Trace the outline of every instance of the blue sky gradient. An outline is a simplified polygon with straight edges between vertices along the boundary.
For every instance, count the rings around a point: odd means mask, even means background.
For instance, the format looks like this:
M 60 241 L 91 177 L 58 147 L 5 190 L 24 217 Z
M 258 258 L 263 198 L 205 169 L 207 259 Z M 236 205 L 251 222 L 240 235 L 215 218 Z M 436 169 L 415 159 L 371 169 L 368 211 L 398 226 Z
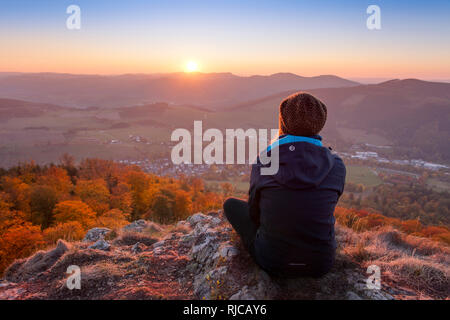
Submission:
M 86 73 L 170 72 L 182 70 L 187 61 L 195 59 L 203 72 L 231 72 L 239 74 L 268 74 L 278 72 L 292 72 L 307 75 L 330 73 L 356 77 L 393 77 L 450 78 L 450 1 L 300 1 L 250 1 L 240 0 L 214 1 L 146 1 L 130 0 L 126 1 L 82 0 L 63 1 L 39 0 L 2 0 L 0 4 L 0 71 L 44 71 Z M 70 31 L 66 29 L 66 7 L 74 3 L 81 7 L 82 30 Z M 371 31 L 366 28 L 366 9 L 371 3 L 381 7 L 382 30 Z

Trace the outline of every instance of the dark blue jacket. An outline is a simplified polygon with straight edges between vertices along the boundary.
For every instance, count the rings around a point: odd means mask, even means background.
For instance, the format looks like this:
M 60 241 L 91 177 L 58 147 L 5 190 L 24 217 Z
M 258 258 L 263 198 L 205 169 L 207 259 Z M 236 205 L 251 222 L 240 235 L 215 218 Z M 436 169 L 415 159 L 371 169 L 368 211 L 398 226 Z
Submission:
M 305 276 L 320 276 L 329 271 L 333 264 L 336 246 L 334 230 L 334 209 L 344 188 L 346 170 L 343 161 L 329 150 L 321 145 L 321 136 L 314 136 L 306 139 L 313 138 L 316 144 L 309 142 L 280 142 L 279 149 L 279 171 L 273 175 L 261 175 L 260 170 L 263 165 L 259 160 L 252 167 L 249 195 L 250 216 L 259 228 L 254 243 L 255 254 L 258 264 L 270 273 L 288 277 Z M 282 141 L 294 136 L 281 136 L 278 141 Z

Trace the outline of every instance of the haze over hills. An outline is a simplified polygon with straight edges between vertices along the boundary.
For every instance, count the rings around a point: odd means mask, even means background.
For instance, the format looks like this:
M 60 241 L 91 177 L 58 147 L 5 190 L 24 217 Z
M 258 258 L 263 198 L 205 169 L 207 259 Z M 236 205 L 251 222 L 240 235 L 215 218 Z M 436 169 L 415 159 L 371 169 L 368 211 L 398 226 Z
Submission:
M 429 82 L 415 79 L 393 80 L 373 85 L 364 85 L 342 88 L 328 88 L 306 90 L 324 101 L 328 109 L 328 119 L 324 132 L 327 139 L 339 132 L 341 140 L 393 145 L 400 149 L 402 154 L 412 157 L 425 157 L 433 155 L 434 159 L 448 161 L 450 157 L 450 83 Z M 278 111 L 276 107 L 282 99 L 295 91 L 288 91 L 233 106 L 229 109 L 242 114 L 238 118 L 248 118 L 251 114 L 273 118 L 273 125 L 276 125 Z
M 181 73 L 148 75 L 144 74 L 133 74 L 112 76 L 90 75 L 81 75 L 46 73 L 24 73 L 22 74 L 0 74 L 0 97 L 57 104 L 65 106 L 84 108 L 92 106 L 103 107 L 114 107 L 163 101 L 176 104 L 192 104 L 212 109 L 216 109 L 249 100 L 288 90 L 354 86 L 358 83 L 330 75 L 325 75 L 314 77 L 304 77 L 288 73 L 280 73 L 267 76 L 255 76 L 245 77 L 234 75 L 230 73 Z
M 423 159 L 441 163 L 450 163 L 450 84 L 424 81 L 412 79 L 388 81 L 378 84 L 348 86 L 351 82 L 331 76 L 305 78 L 289 74 L 277 74 L 270 76 L 239 77 L 231 74 L 173 74 L 164 78 L 159 75 L 86 76 L 55 74 L 25 74 L 3 78 L 11 80 L 10 88 L 16 87 L 16 94 L 25 93 L 27 87 L 33 95 L 42 100 L 53 90 L 49 100 L 67 101 L 62 105 L 10 99 L 0 99 L 0 165 L 7 166 L 23 161 L 34 159 L 41 163 L 54 161 L 64 152 L 74 154 L 77 158 L 94 157 L 117 159 L 124 156 L 145 158 L 169 153 L 170 133 L 176 128 L 192 128 L 194 120 L 203 120 L 203 128 L 278 128 L 278 105 L 283 98 L 301 88 L 282 90 L 298 82 L 306 85 L 335 84 L 339 82 L 347 87 L 304 89 L 322 99 L 328 107 L 328 121 L 322 133 L 326 143 L 342 151 L 354 144 L 370 144 L 392 146 L 393 156 L 410 159 Z M 143 93 L 144 84 L 153 83 L 149 91 L 159 89 L 161 102 L 119 104 L 126 100 L 139 100 L 131 92 Z M 84 108 L 64 107 L 83 100 L 93 102 Z M 196 104 L 192 102 L 206 101 L 216 96 L 223 99 L 212 104 Z M 129 136 L 142 138 L 150 143 L 137 143 Z M 72 96 L 64 96 L 63 92 L 69 95 L 69 83 L 74 84 Z M 168 88 L 182 88 L 172 94 Z M 96 101 L 100 103 L 95 107 L 87 107 Z M 122 97 L 111 100 L 116 93 Z M 6 89 L 0 85 L 0 91 Z
M 10 119 L 17 118 L 21 118 L 36 117 L 44 114 L 48 112 L 56 111 L 66 109 L 56 105 L 45 103 L 37 103 L 19 100 L 11 99 L 4 99 L 0 98 L 0 123 L 5 122 Z

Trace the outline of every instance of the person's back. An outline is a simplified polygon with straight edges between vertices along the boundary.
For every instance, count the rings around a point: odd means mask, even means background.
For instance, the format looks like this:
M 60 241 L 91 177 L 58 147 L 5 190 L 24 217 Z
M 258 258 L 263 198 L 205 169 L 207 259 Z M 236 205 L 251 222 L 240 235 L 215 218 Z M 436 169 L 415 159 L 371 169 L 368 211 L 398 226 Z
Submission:
M 287 277 L 308 276 L 320 276 L 329 271 L 333 263 L 336 246 L 334 236 L 334 210 L 338 200 L 343 191 L 346 171 L 342 160 L 328 149 L 322 146 L 321 137 L 317 135 L 324 126 L 326 118 L 326 106 L 309 94 L 300 93 L 289 97 L 280 104 L 280 136 L 269 148 L 278 148 L 279 160 L 279 171 L 273 175 L 261 175 L 262 164 L 258 161 L 252 168 L 248 204 L 236 199 L 230 199 L 225 202 L 224 209 L 227 218 L 242 238 L 248 250 L 258 264 L 271 274 Z

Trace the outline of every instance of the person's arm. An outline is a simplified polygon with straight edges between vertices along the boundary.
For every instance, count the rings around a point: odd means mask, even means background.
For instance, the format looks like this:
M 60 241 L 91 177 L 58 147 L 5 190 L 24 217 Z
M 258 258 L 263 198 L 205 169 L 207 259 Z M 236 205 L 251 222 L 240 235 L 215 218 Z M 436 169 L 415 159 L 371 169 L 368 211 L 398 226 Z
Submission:
M 342 176 L 341 188 L 340 188 L 339 192 L 338 199 L 340 198 L 344 191 L 345 186 L 346 174 L 346 168 L 344 163 L 341 158 L 337 157 L 337 163 L 339 166 L 340 175 Z
M 260 173 L 260 168 L 258 164 L 253 164 L 250 179 L 249 198 L 248 202 L 249 206 L 249 214 L 253 222 L 254 222 L 258 228 L 260 224 L 260 222 L 259 196 L 258 183 Z

